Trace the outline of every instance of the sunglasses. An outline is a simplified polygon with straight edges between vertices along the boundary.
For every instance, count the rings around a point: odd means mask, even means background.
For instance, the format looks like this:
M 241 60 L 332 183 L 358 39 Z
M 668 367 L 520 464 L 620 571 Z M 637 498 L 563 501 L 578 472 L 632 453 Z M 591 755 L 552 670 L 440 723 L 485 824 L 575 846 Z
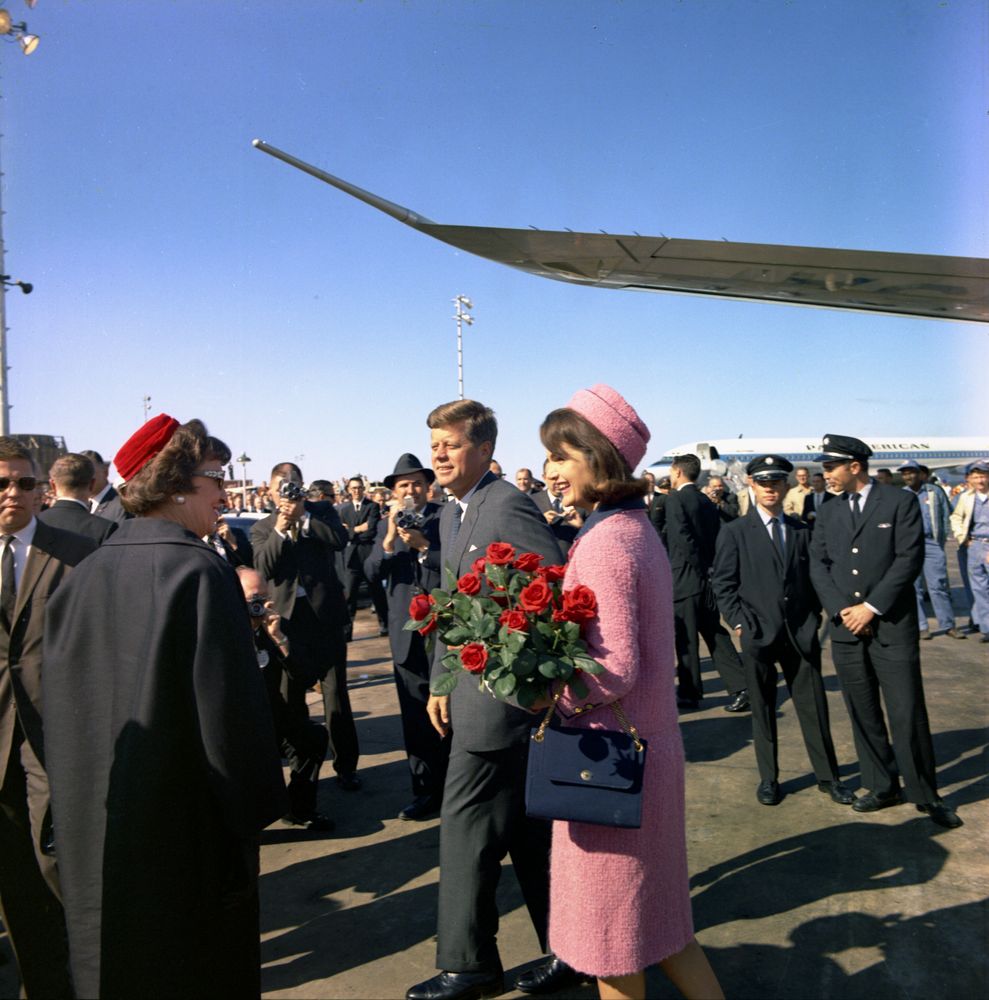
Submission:
M 15 484 L 22 492 L 29 492 L 34 490 L 38 482 L 38 478 L 29 476 L 17 478 L 13 478 L 4 476 L 0 476 L 0 492 L 7 490 L 11 484 Z
M 222 470 L 196 470 L 191 475 L 209 478 L 215 481 L 221 490 L 224 488 L 225 474 Z

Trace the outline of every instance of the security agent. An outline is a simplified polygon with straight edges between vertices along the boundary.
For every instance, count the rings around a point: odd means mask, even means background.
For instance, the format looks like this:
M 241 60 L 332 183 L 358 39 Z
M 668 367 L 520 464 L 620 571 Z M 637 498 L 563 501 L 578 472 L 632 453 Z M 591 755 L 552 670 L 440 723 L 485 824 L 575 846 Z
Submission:
M 756 800 L 769 807 L 780 803 L 776 711 L 777 663 L 781 669 L 799 721 L 805 746 L 820 789 L 840 805 L 852 805 L 855 795 L 839 781 L 837 760 L 830 731 L 826 694 L 821 676 L 821 650 L 818 638 L 821 605 L 811 585 L 809 571 L 810 530 L 800 521 L 782 512 L 792 463 L 780 456 L 771 454 L 755 458 L 745 467 L 757 501 L 744 516 L 724 525 L 718 537 L 712 583 L 721 613 L 740 639 L 752 714 L 754 748 L 760 777 Z
M 830 488 L 841 495 L 820 509 L 812 539 L 811 580 L 832 622 L 832 656 L 850 718 L 863 782 L 868 791 L 852 804 L 856 812 L 872 812 L 901 802 L 900 777 L 908 799 L 940 826 L 955 828 L 963 822 L 938 796 L 934 757 L 920 669 L 918 624 L 914 582 L 924 563 L 922 519 L 916 500 L 903 490 L 873 482 L 867 473 L 871 449 L 858 438 L 830 434 L 823 438 L 821 461 Z M 880 695 L 885 702 L 893 746 L 888 739 Z

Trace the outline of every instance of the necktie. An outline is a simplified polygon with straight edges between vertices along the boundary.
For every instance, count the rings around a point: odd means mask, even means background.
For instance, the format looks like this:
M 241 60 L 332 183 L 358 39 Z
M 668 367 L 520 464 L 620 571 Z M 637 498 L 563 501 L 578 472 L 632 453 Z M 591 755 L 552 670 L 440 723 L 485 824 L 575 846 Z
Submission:
M 773 542 L 776 548 L 781 561 L 785 566 L 785 552 L 781 527 L 777 516 L 771 519 L 771 534 Z
M 459 532 L 462 522 L 463 510 L 458 502 L 454 501 L 455 511 L 449 537 L 449 544 L 451 551 Z
M 857 492 L 851 494 L 852 508 L 852 524 L 857 526 L 861 512 L 860 505 L 860 494 Z
M 16 588 L 14 558 L 12 544 L 14 536 L 4 535 L 2 539 L 4 548 L 0 562 L 0 610 L 2 614 L 3 624 L 9 633 L 13 624 L 16 598 Z
M 552 509 L 558 513 L 562 513 L 562 505 L 561 501 L 559 497 L 554 497 L 552 504 Z

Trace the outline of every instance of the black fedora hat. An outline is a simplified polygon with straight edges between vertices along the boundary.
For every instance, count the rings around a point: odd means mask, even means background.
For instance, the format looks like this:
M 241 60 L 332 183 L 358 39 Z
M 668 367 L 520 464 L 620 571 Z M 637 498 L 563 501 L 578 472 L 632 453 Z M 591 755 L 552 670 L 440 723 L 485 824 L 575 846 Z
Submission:
M 435 478 L 435 473 L 430 469 L 424 468 L 417 458 L 411 453 L 405 453 L 398 460 L 392 474 L 384 478 L 383 482 L 385 487 L 390 490 L 394 488 L 395 483 L 400 477 L 415 473 L 423 473 L 426 478 L 427 485 L 432 484 Z

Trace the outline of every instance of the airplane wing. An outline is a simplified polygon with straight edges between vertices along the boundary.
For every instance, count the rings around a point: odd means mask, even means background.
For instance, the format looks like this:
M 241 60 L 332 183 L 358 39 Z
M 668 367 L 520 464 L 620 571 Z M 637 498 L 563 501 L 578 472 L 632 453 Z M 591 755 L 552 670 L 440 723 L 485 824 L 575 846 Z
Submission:
M 989 259 L 695 240 L 657 237 L 442 225 L 314 167 L 257 138 L 254 147 L 345 192 L 421 232 L 467 252 L 537 275 L 573 283 L 611 288 L 675 292 L 744 300 L 757 300 L 929 318 L 989 322 Z

